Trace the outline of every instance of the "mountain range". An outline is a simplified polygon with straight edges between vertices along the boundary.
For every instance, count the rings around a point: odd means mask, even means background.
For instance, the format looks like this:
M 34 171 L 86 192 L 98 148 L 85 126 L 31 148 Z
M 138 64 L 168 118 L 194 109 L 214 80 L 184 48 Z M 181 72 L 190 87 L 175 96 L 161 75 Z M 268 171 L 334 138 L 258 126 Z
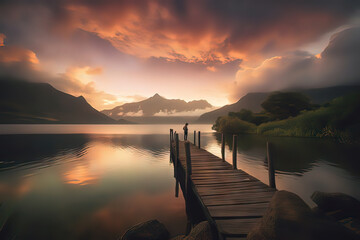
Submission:
M 239 99 L 236 103 L 227 105 L 213 111 L 202 114 L 199 118 L 197 122 L 200 123 L 214 123 L 218 117 L 226 115 L 230 112 L 237 112 L 242 109 L 246 109 L 250 110 L 254 112 L 259 112 L 263 110 L 260 104 L 273 92 L 256 92 L 252 93 L 248 93 L 243 97 Z M 313 104 L 323 104 L 330 101 L 335 98 L 345 95 L 351 92 L 360 90 L 360 86 L 335 86 L 333 87 L 322 88 L 306 89 L 287 89 L 282 91 L 300 92 L 308 96 Z
M 142 101 L 124 104 L 108 110 L 104 110 L 100 112 L 92 107 L 82 96 L 76 97 L 58 90 L 46 83 L 34 83 L 10 79 L 0 79 L 0 123 L 4 124 L 19 123 L 63 123 L 86 124 L 115 124 L 138 123 L 156 123 L 160 124 L 169 123 L 182 123 L 186 122 L 195 123 L 213 123 L 220 116 L 226 115 L 230 112 L 236 112 L 242 109 L 248 109 L 254 112 L 262 111 L 261 104 L 272 92 L 262 92 L 248 93 L 237 102 L 212 111 L 206 112 L 214 107 L 205 100 L 197 100 L 188 102 L 178 99 L 167 99 L 157 94 L 149 98 Z M 294 91 L 301 92 L 309 97 L 313 104 L 322 104 L 328 102 L 337 97 L 342 96 L 354 91 L 360 91 L 360 86 L 337 86 L 333 87 L 312 89 L 291 89 L 285 91 Z M 200 112 L 204 113 L 199 117 Z
M 101 113 L 92 107 L 82 96 L 76 97 L 58 90 L 46 83 L 34 83 L 10 79 L 0 79 L 0 123 L 4 124 L 5 123 L 56 123 L 97 124 L 109 124 L 126 123 L 126 121 L 117 121 Z
M 166 122 L 170 123 L 181 122 L 192 120 L 195 121 L 200 114 L 195 114 L 200 111 L 205 112 L 206 110 L 210 110 L 214 107 L 205 100 L 196 100 L 188 102 L 178 99 L 167 99 L 163 97 L 156 93 L 155 95 L 149 98 L 142 101 L 124 104 L 116 107 L 112 109 L 100 111 L 104 114 L 115 119 L 123 118 L 127 120 L 133 121 L 139 123 L 162 123 Z

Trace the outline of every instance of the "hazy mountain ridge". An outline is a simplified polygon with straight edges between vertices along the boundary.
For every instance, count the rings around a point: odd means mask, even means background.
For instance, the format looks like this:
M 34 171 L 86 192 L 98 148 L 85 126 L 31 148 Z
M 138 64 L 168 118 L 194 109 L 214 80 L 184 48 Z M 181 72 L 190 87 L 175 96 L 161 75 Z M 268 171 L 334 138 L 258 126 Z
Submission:
M 143 117 L 148 119 L 155 116 L 160 117 L 160 116 L 165 117 L 170 116 L 177 113 L 181 113 L 192 112 L 198 110 L 202 110 L 214 107 L 205 100 L 196 100 L 188 102 L 178 99 L 167 99 L 163 97 L 158 94 L 156 94 L 149 98 L 142 101 L 124 104 L 111 109 L 100 111 L 103 113 L 112 118 L 117 119 L 122 118 L 129 119 L 133 117 L 139 118 Z
M 242 109 L 246 109 L 250 110 L 254 112 L 258 112 L 262 110 L 261 103 L 273 92 L 255 92 L 253 93 L 249 93 L 241 98 L 234 104 L 230 104 L 210 112 L 202 114 L 199 118 L 197 122 L 200 123 L 214 123 L 218 117 L 226 115 L 230 112 L 237 112 Z M 307 89 L 289 89 L 283 90 L 284 92 L 288 91 L 295 92 L 299 92 L 303 93 L 309 97 L 312 103 L 317 104 L 323 104 L 330 101 L 334 98 L 342 96 L 354 91 L 360 90 L 360 86 L 336 86 L 332 87 L 321 88 Z
M 14 123 L 80 123 L 84 124 L 93 123 L 111 124 L 122 123 L 127 123 L 122 121 L 116 121 L 101 113 L 95 109 L 86 101 L 84 97 L 75 97 L 69 94 L 59 91 L 47 83 L 33 83 L 10 79 L 0 79 L 0 123 L 5 123 L 9 124 Z

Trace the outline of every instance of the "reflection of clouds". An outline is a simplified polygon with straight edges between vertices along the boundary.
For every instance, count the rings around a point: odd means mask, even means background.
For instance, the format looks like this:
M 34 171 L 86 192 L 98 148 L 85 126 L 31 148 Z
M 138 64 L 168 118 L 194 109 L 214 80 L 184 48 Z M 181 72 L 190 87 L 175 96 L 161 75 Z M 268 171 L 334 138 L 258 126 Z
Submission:
M 33 184 L 29 177 L 24 179 L 21 180 L 23 181 L 9 182 L 7 183 L 0 181 L 0 202 L 6 199 L 18 198 L 25 195 L 27 193 L 31 190 Z
M 180 198 L 174 198 L 173 193 L 169 192 L 160 194 L 152 194 L 142 192 L 129 196 L 122 196 L 112 201 L 93 212 L 89 215 L 85 216 L 78 226 L 78 234 L 81 236 L 91 236 L 95 239 L 102 239 L 106 238 L 115 239 L 122 235 L 127 229 L 136 224 L 151 219 L 158 219 L 159 221 L 164 223 L 171 233 L 173 235 L 182 233 L 181 229 L 185 230 L 186 219 L 184 199 Z
M 87 146 L 86 154 L 80 155 L 74 162 L 70 162 L 62 165 L 63 171 L 62 177 L 64 182 L 68 184 L 84 185 L 97 184 L 100 178 L 105 178 L 109 176 L 108 174 L 116 172 L 126 174 L 139 172 L 146 166 L 150 164 L 150 166 L 156 162 L 163 162 L 168 155 L 168 147 L 164 147 L 168 141 L 168 137 L 157 139 L 156 137 L 146 137 L 139 135 L 117 136 L 103 135 L 101 136 L 92 136 L 92 140 Z M 166 138 L 166 142 L 162 141 Z
M 33 146 L 33 154 L 27 154 L 28 166 L 9 170 L 3 169 L 0 175 L 0 202 L 16 202 L 16 209 L 19 213 L 18 220 L 24 222 L 24 226 L 18 230 L 25 239 L 38 239 L 45 235 L 48 239 L 55 235 L 64 239 L 70 238 L 105 239 L 116 239 L 130 226 L 149 219 L 156 218 L 165 223 L 172 233 L 182 233 L 186 225 L 186 221 L 183 198 L 174 199 L 173 180 L 173 173 L 169 164 L 168 153 L 169 134 L 148 136 L 134 135 L 64 135 L 15 136 L 8 138 L 0 137 L 1 142 L 11 141 L 14 145 L 12 150 L 0 155 L 14 160 L 23 159 L 25 153 L 30 153 Z M 16 151 L 15 143 L 27 146 L 24 152 Z M 1 209 L 8 211 L 10 204 L 4 204 Z M 41 227 L 41 231 L 32 231 Z M 27 178 L 33 180 L 26 183 Z
M 92 184 L 96 183 L 97 177 L 96 175 L 92 173 L 90 169 L 85 166 L 78 166 L 73 169 L 69 171 L 64 174 L 64 182 L 69 184 L 73 184 L 84 185 Z

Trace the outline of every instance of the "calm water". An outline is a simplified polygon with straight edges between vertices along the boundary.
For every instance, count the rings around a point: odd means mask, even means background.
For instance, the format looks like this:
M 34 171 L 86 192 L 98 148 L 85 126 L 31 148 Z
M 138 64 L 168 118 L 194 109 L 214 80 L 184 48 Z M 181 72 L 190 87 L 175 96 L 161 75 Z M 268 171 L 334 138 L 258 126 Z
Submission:
M 129 227 L 139 222 L 155 218 L 164 223 L 173 235 L 185 233 L 187 219 L 184 201 L 180 193 L 179 198 L 174 198 L 175 181 L 173 177 L 173 169 L 169 161 L 169 129 L 173 128 L 179 132 L 183 126 L 164 125 L 0 125 L 0 227 L 6 222 L 5 228 L 7 236 L 16 236 L 20 239 L 117 239 Z M 298 138 L 268 138 L 252 135 L 239 136 L 238 153 L 238 167 L 267 183 L 267 171 L 265 161 L 267 139 L 273 143 L 277 188 L 295 192 L 311 205 L 310 195 L 316 190 L 347 193 L 360 199 L 360 165 L 358 158 L 359 146 L 339 144 L 329 140 Z M 210 125 L 191 125 L 189 139 L 193 140 L 193 129 L 202 131 L 202 147 L 220 157 L 220 136 L 212 131 Z M 231 136 L 228 136 L 226 150 L 227 161 L 231 162 Z

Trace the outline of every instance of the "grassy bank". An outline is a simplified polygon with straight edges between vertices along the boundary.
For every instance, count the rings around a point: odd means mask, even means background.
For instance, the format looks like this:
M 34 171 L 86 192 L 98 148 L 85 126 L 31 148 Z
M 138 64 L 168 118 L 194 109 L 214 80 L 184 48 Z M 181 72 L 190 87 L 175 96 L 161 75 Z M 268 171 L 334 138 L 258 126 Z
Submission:
M 329 103 L 315 110 L 304 111 L 298 116 L 282 120 L 277 120 L 264 123 L 257 126 L 254 124 L 240 119 L 235 116 L 236 115 L 220 117 L 216 122 L 212 128 L 219 132 L 230 133 L 253 133 L 265 135 L 278 136 L 314 137 L 332 137 L 337 138 L 341 141 L 347 141 L 360 138 L 360 93 L 353 94 L 338 98 L 335 99 Z

